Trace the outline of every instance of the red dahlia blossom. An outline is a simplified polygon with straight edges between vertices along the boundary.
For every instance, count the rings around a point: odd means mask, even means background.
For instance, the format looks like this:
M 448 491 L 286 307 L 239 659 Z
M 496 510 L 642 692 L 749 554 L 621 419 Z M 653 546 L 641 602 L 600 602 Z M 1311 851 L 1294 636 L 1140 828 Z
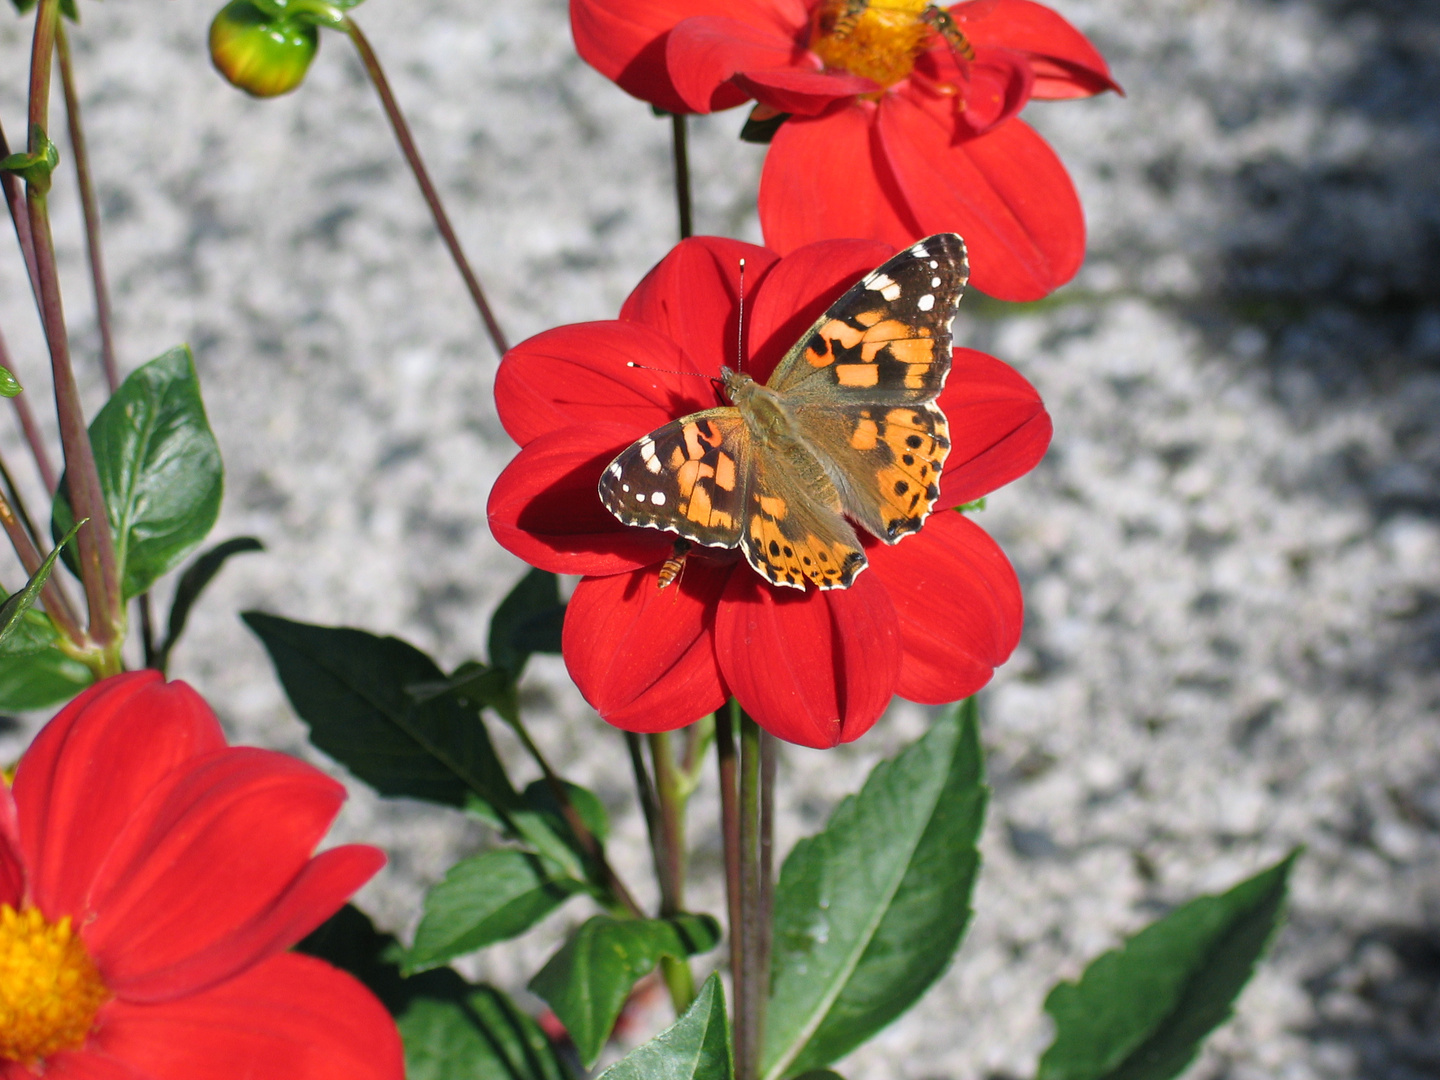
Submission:
M 788 741 L 819 748 L 854 739 L 868 730 L 896 693 L 925 704 L 955 701 L 982 687 L 1019 641 L 1022 611 L 1018 582 L 1003 553 L 981 529 L 951 508 L 979 497 L 1033 468 L 1049 443 L 1051 423 L 1035 390 L 1008 366 L 975 350 L 954 349 L 954 365 L 938 402 L 948 417 L 952 442 L 935 511 L 920 532 L 891 547 L 863 535 L 869 567 L 847 590 L 772 588 L 732 549 L 694 548 L 676 585 L 661 591 L 656 581 L 675 536 L 622 525 L 603 507 L 596 490 L 602 471 L 623 448 L 670 420 L 718 404 L 714 385 L 723 364 L 735 364 L 739 259 L 746 259 L 744 371 L 762 382 L 795 339 L 851 284 L 893 252 L 878 241 L 831 241 L 810 245 L 786 256 L 736 241 L 699 237 L 680 244 L 635 288 L 617 320 L 562 327 L 533 337 L 508 352 L 497 375 L 496 398 L 502 423 L 523 449 L 495 483 L 488 507 L 492 530 L 501 544 L 528 562 L 551 571 L 584 575 L 570 602 L 563 633 L 564 659 L 579 689 L 606 721 L 630 731 L 658 731 L 682 727 L 734 697 L 767 730 Z
M 285 951 L 335 911 L 385 860 L 376 848 L 349 845 L 311 856 L 344 800 L 343 787 L 302 762 L 272 751 L 227 747 L 216 717 L 193 689 L 149 671 L 110 677 L 87 690 L 45 727 L 22 759 L 11 790 L 0 780 L 0 1079 L 9 1080 L 188 1080 L 402 1080 L 404 1069 L 397 1029 L 377 1000 L 353 978 L 315 959 Z
M 954 230 L 967 239 L 974 287 L 1005 300 L 1036 300 L 1072 278 L 1084 255 L 1084 220 L 1077 196 L 1061 161 L 1035 131 L 1016 117 L 1030 98 L 1074 98 L 1118 88 L 1097 49 L 1057 13 L 1031 0 L 969 0 L 946 9 L 949 19 L 919 0 L 729 0 L 571 0 L 572 30 L 581 56 L 628 92 L 672 113 L 711 112 L 754 99 L 766 115 L 787 115 L 768 152 L 760 184 L 759 209 L 766 244 L 784 254 L 821 239 L 866 236 L 900 247 L 931 233 Z

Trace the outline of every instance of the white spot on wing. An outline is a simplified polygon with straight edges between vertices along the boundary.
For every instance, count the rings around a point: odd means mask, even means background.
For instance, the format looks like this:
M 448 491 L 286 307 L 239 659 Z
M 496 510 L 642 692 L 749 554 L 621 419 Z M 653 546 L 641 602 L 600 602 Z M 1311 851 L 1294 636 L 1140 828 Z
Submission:
M 937 269 L 939 265 L 938 261 L 932 259 L 929 264 L 931 269 Z
M 628 484 L 622 484 L 622 491 L 625 493 L 629 493 L 631 489 Z
M 654 505 L 661 506 L 666 502 L 665 497 L 663 493 L 659 492 L 654 492 L 651 497 L 651 501 Z
M 917 302 L 917 306 L 921 312 L 927 312 L 933 308 L 935 301 L 933 294 L 923 294 Z
M 922 242 L 915 245 L 910 249 L 911 253 L 917 258 L 927 258 L 930 254 Z
M 938 276 L 932 278 L 931 284 L 932 288 L 938 288 L 942 283 L 942 279 Z
M 639 441 L 639 449 L 647 470 L 654 474 L 659 474 L 662 470 L 662 464 L 655 451 L 653 440 L 647 436 Z
M 893 279 L 888 276 L 875 271 L 873 272 L 864 279 L 867 289 L 874 291 L 878 291 L 884 294 L 885 290 L 894 285 Z

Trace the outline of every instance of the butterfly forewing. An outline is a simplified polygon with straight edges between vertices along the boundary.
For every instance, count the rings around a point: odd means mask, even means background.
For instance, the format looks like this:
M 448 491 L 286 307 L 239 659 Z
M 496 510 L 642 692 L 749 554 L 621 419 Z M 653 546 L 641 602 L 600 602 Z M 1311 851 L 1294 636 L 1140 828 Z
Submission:
M 932 400 L 940 393 L 951 365 L 951 328 L 961 291 L 969 276 L 965 244 L 956 234 L 937 234 L 908 247 L 854 285 L 804 334 L 777 367 L 767 385 L 799 402 L 861 400 L 878 403 L 919 403 Z
M 745 485 L 750 456 L 746 427 L 736 408 L 722 407 L 696 413 L 665 425 L 628 447 L 605 469 L 598 490 L 604 505 L 625 524 L 671 531 L 706 546 L 735 547 L 742 534 Z

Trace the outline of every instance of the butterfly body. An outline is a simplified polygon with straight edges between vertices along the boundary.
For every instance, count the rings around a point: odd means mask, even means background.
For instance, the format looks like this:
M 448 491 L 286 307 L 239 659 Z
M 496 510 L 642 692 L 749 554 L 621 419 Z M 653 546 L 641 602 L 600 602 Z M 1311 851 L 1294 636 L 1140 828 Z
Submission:
M 867 562 L 852 521 L 884 542 L 893 544 L 919 529 L 937 499 L 940 474 L 950 445 L 945 417 L 936 403 L 951 362 L 951 322 L 968 272 L 963 241 L 954 234 L 938 234 L 909 247 L 854 285 L 800 338 L 764 385 L 742 372 L 722 369 L 721 384 L 731 405 L 703 410 L 666 424 L 625 449 L 603 472 L 598 491 L 606 507 L 625 524 L 672 531 L 692 542 L 713 547 L 739 547 L 753 568 L 772 583 L 792 587 L 847 588 Z

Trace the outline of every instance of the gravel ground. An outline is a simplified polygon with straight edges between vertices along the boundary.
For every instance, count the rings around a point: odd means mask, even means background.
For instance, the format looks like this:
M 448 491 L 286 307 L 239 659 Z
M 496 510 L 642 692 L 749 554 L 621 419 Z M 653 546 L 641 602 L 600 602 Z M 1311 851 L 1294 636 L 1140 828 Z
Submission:
M 1004 543 L 1027 586 L 1026 638 L 982 702 L 995 794 L 973 929 L 954 968 L 915 1011 L 842 1066 L 850 1080 L 1026 1076 L 1050 1037 L 1039 1006 L 1048 987 L 1176 901 L 1229 884 L 1303 842 L 1291 920 L 1232 1022 L 1213 1039 L 1193 1077 L 1410 1078 L 1440 1076 L 1440 74 L 1440 4 L 1427 0 L 1055 0 L 1105 51 L 1129 97 L 1036 105 L 1027 113 L 1070 163 L 1091 219 L 1091 257 L 1076 282 L 1042 306 L 979 306 L 957 325 L 961 339 L 1011 361 L 1039 387 L 1056 419 L 1055 447 L 1037 472 L 994 497 L 980 521 Z M 74 43 L 104 218 L 122 361 L 131 366 L 182 340 L 193 344 L 230 479 L 218 536 L 260 535 L 270 552 L 236 561 L 206 600 L 173 667 L 211 697 L 236 739 L 303 752 L 303 735 L 236 612 L 249 607 L 403 635 L 451 664 L 482 653 L 487 616 L 522 568 L 487 535 L 485 492 L 512 452 L 487 397 L 496 362 L 345 42 L 328 40 L 304 88 L 281 101 L 250 102 L 216 78 L 202 52 L 208 5 L 114 1 L 85 7 Z M 666 126 L 575 59 L 560 1 L 405 4 L 372 0 L 360 12 L 512 339 L 564 322 L 607 317 L 673 239 Z M 393 863 L 361 900 L 385 926 L 407 933 L 421 889 L 485 836 L 460 818 L 358 794 L 337 835 L 379 837 Z M 527 692 L 539 739 L 604 796 L 618 819 L 621 870 L 640 878 L 642 847 L 620 748 L 551 663 L 536 664 Z M 835 752 L 788 751 L 781 767 L 787 838 L 812 830 L 876 760 L 922 730 L 926 711 L 900 704 L 863 742 Z M 736 141 L 740 112 L 694 123 L 698 229 L 758 239 L 752 199 L 762 151 Z M 40 385 L 44 356 L 17 255 L 0 254 L 0 321 L 23 379 Z M 96 350 L 72 186 L 62 179 L 54 197 L 69 309 L 82 358 Z M 27 26 L 0 25 L 0 115 L 13 141 L 22 128 Z M 564 929 L 563 917 L 518 946 L 489 953 L 471 969 L 516 988 Z M 703 791 L 695 825 L 699 904 L 718 911 L 717 853 Z M 37 720 L 11 725 L 0 748 L 13 757 Z M 84 389 L 93 408 L 101 396 L 92 367 Z

